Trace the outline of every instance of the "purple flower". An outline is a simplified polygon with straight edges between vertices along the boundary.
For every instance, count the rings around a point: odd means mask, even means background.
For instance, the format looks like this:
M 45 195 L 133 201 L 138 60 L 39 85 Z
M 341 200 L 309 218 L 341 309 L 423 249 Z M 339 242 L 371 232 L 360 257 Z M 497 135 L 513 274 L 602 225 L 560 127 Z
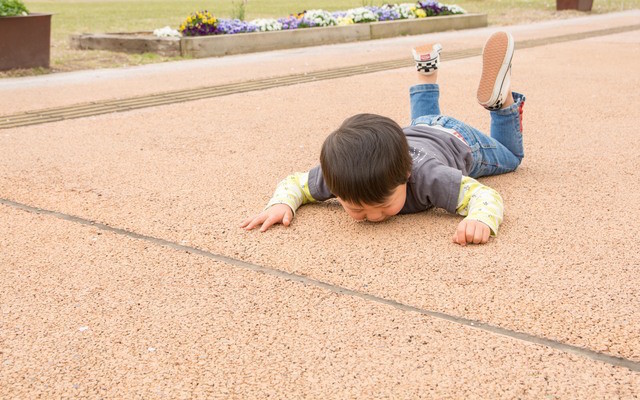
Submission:
M 389 5 L 386 4 L 381 7 L 371 6 L 367 6 L 365 7 L 373 13 L 378 15 L 378 21 L 387 21 L 400 19 L 400 14 Z
M 440 6 L 439 3 L 432 1 L 419 1 L 417 4 L 419 8 L 421 8 L 426 11 L 427 16 L 433 16 L 453 14 L 448 8 L 448 7 L 444 5 Z
M 282 18 L 278 19 L 278 20 L 282 25 L 282 29 L 284 30 L 288 30 L 297 29 L 299 26 L 301 20 L 299 20 L 296 16 L 292 15 L 288 16 L 290 17 Z
M 299 20 L 298 28 L 306 28 L 315 27 L 316 25 L 316 23 L 312 20 L 310 20 L 306 18 L 303 18 Z
M 220 19 L 217 24 L 217 28 L 214 34 L 234 34 L 241 33 L 254 32 L 258 29 L 256 26 L 247 22 L 236 19 Z

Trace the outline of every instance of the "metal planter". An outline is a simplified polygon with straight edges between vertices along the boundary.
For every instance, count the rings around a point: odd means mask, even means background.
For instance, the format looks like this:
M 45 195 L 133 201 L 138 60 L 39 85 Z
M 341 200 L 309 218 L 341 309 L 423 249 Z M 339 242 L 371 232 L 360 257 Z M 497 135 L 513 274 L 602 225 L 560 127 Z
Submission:
M 0 17 L 0 70 L 7 70 L 21 68 L 49 67 L 50 59 L 51 14 L 47 14 L 33 13 L 26 16 Z
M 591 11 L 593 3 L 593 0 L 556 0 L 556 10 L 572 10 L 587 11 Z

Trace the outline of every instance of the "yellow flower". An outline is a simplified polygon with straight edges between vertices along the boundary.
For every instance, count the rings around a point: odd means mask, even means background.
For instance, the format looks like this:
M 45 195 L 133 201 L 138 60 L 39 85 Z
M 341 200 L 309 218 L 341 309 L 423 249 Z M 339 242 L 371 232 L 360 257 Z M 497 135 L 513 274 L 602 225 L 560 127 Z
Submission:
M 192 20 L 191 16 L 189 16 L 186 21 L 187 23 L 188 24 L 192 22 Z
M 347 25 L 354 24 L 354 22 L 352 18 L 345 17 L 341 17 L 337 19 L 337 23 L 339 26 L 343 26 Z
M 416 17 L 421 18 L 423 18 L 427 16 L 425 11 L 424 9 L 420 9 L 415 11 Z

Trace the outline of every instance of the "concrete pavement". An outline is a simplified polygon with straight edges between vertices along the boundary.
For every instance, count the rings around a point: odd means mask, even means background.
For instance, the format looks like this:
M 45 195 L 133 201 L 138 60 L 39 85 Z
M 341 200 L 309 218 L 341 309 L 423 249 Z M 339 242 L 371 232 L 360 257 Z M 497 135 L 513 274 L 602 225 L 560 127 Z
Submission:
M 0 185 L 0 397 L 266 398 L 480 397 L 485 398 L 632 398 L 640 395 L 640 260 L 632 234 L 639 229 L 640 192 L 636 187 L 640 162 L 635 144 L 640 118 L 639 30 L 517 50 L 513 68 L 513 89 L 525 93 L 525 161 L 516 173 L 482 180 L 503 194 L 507 208 L 499 237 L 484 246 L 462 248 L 449 242 L 460 218 L 437 211 L 396 217 L 382 224 L 354 224 L 335 202 L 302 207 L 290 228 L 277 227 L 263 234 L 239 230 L 239 221 L 263 207 L 277 182 L 289 173 L 315 166 L 323 138 L 348 116 L 360 112 L 384 113 L 402 124 L 408 123 L 408 87 L 414 83 L 414 72 L 407 68 L 27 127 L 1 130 Z M 440 40 L 448 51 L 480 46 L 493 28 L 210 60 L 198 60 L 119 71 L 99 71 L 0 81 L 3 114 L 351 65 L 402 57 L 413 43 Z M 480 69 L 479 56 L 444 62 L 440 72 L 442 111 L 488 131 L 488 115 L 474 100 Z M 511 27 L 517 41 L 637 24 L 639 11 Z

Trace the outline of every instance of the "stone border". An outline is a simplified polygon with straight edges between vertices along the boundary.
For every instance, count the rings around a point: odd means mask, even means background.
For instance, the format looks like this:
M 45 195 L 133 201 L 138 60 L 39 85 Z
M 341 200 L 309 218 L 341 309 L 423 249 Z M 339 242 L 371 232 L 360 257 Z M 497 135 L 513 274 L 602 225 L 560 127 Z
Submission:
M 155 36 L 150 32 L 135 32 L 131 33 L 84 34 L 70 35 L 70 46 L 72 49 L 91 50 L 105 50 L 132 53 L 145 53 L 149 52 L 167 56 L 181 56 L 181 38 L 159 38 Z
M 263 51 L 342 43 L 394 37 L 406 35 L 415 35 L 443 31 L 486 27 L 488 23 L 486 14 L 463 14 L 413 19 L 356 24 L 344 26 L 249 33 L 242 34 L 175 38 L 157 38 L 148 32 L 103 34 L 71 35 L 71 47 L 77 49 L 107 50 L 134 53 L 152 52 L 167 56 L 184 56 L 198 58 L 249 53 Z

